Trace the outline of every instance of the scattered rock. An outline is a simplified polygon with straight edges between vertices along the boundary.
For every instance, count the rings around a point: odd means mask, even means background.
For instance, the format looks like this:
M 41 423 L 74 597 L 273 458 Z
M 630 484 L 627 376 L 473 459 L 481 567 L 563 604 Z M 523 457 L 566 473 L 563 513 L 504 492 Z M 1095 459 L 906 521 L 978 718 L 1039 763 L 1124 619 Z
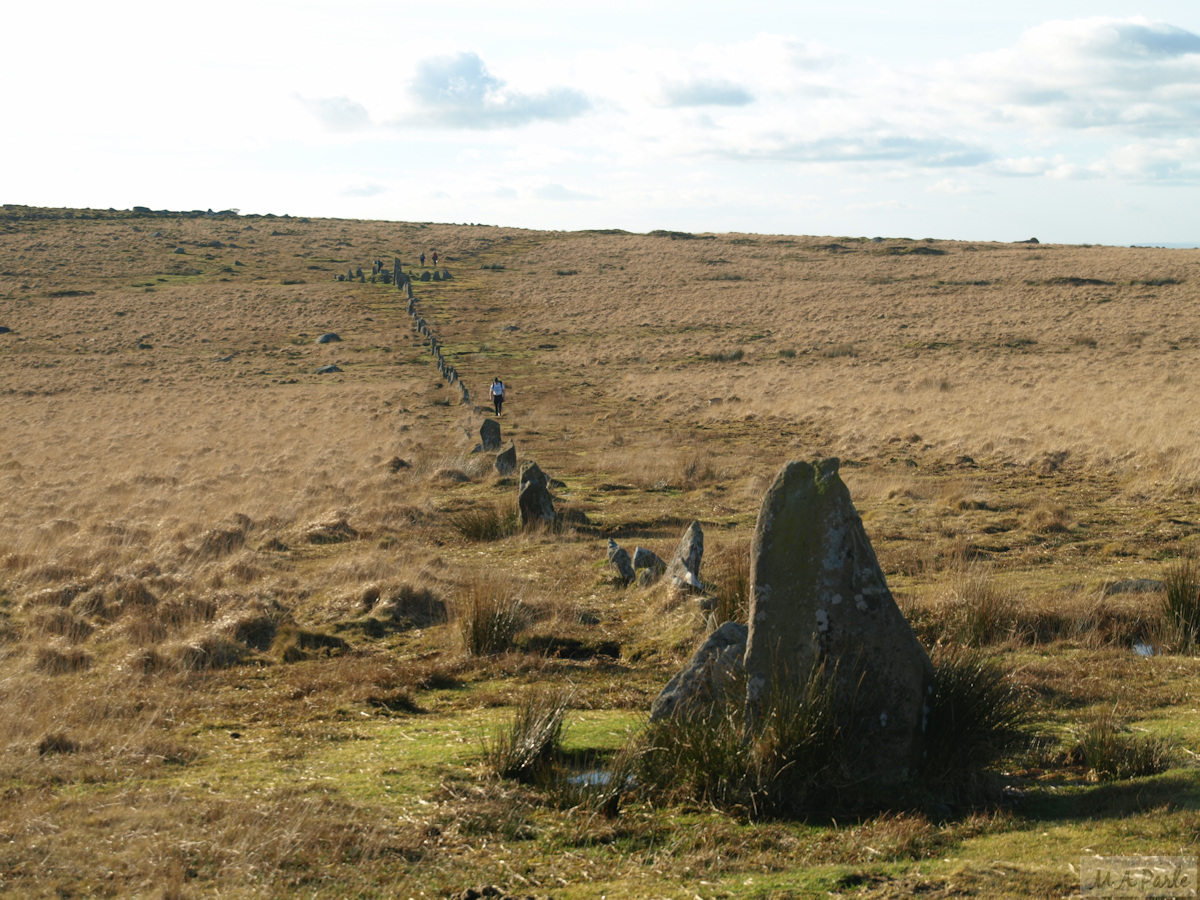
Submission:
M 741 703 L 744 698 L 735 695 L 744 683 L 744 658 L 748 636 L 748 626 L 731 621 L 723 624 L 709 636 L 682 670 L 673 677 L 651 705 L 650 722 L 679 716 L 687 717 L 708 711 L 719 703 Z
M 359 533 L 344 519 L 336 519 L 331 521 L 310 523 L 304 530 L 303 535 L 310 544 L 326 544 L 339 543 L 356 539 Z
M 227 356 L 216 358 L 216 362 L 231 362 L 235 358 L 231 355 L 227 355 Z
M 324 333 L 316 339 L 316 344 L 325 344 L 335 342 L 339 342 L 342 340 L 338 334 L 330 332 L 331 333 Z
M 861 741 L 851 765 L 861 776 L 889 782 L 905 778 L 921 759 L 933 677 L 931 661 L 895 603 L 848 491 L 838 474 L 839 460 L 828 459 L 816 463 L 792 462 L 783 468 L 765 496 L 756 523 L 751 555 L 751 595 L 745 664 L 747 677 L 747 713 L 753 721 L 772 690 L 801 683 L 822 666 L 832 674 L 837 701 L 858 727 Z
M 331 364 L 317 368 L 314 374 L 328 374 L 339 373 L 343 371 L 341 368 L 336 365 Z
M 386 463 L 387 467 L 391 472 L 395 473 L 405 469 L 411 469 L 411 463 L 397 456 L 394 456 Z
M 703 533 L 699 521 L 694 521 L 685 531 L 671 561 L 667 567 L 667 574 L 671 576 L 676 586 L 694 591 L 700 591 L 704 588 L 699 577 L 699 573 L 704 551 Z
M 0 326 L 0 334 L 11 333 L 11 328 L 4 326 Z
M 450 280 L 452 276 L 448 269 L 443 268 L 442 273 L 442 280 Z
M 431 280 L 431 275 L 429 271 L 423 271 L 419 279 L 423 282 L 427 282 Z
M 187 253 L 182 247 L 176 247 L 170 253 L 180 255 Z
M 608 542 L 607 557 L 610 564 L 616 571 L 618 576 L 623 584 L 630 584 L 636 580 L 637 575 L 628 552 L 617 544 L 611 537 Z
M 1123 593 L 1151 593 L 1164 591 L 1166 586 L 1164 582 L 1158 580 L 1141 578 L 1136 578 L 1119 581 L 1105 585 L 1102 593 L 1106 596 Z
M 510 442 L 508 448 L 498 453 L 495 459 L 494 466 L 497 472 L 502 475 L 507 475 L 516 471 L 517 465 L 517 456 L 514 443 Z
M 500 424 L 494 419 L 485 419 L 480 427 L 480 434 L 482 449 L 487 450 L 498 450 L 502 444 Z

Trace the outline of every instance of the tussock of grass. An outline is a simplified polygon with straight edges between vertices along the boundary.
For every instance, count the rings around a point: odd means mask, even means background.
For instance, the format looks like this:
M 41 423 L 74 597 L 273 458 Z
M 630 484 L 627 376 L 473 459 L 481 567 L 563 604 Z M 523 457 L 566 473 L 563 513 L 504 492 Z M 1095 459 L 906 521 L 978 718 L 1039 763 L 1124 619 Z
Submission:
M 1156 774 L 1168 770 L 1173 764 L 1178 753 L 1170 741 L 1146 735 L 1136 735 L 1113 713 L 1102 713 L 1078 731 L 1076 742 L 1067 753 L 1068 762 L 1088 767 L 1102 781 L 1113 781 Z
M 820 667 L 799 685 L 787 685 L 782 679 L 774 685 L 753 722 L 746 721 L 738 697 L 744 697 L 744 684 L 730 686 L 730 700 L 714 705 L 709 713 L 674 717 L 649 724 L 637 742 L 638 778 L 655 796 L 711 803 L 730 811 L 759 818 L 804 816 L 828 809 L 840 790 L 850 788 L 851 781 L 843 765 L 853 741 L 846 725 L 851 718 L 838 715 L 833 680 Z
M 935 673 L 934 692 L 930 704 L 927 737 L 928 754 L 924 768 L 924 779 L 945 794 L 970 797 L 978 796 L 985 770 L 997 760 L 1027 744 L 1029 737 L 1026 730 L 1031 718 L 1029 700 L 1000 665 L 977 650 L 945 645 L 937 649 L 932 658 Z
M 1165 588 L 1162 611 L 1166 626 L 1179 649 L 1185 652 L 1191 651 L 1200 641 L 1200 567 L 1193 556 L 1185 556 L 1169 566 L 1164 575 Z
M 545 774 L 560 752 L 565 731 L 565 719 L 572 695 L 568 689 L 541 688 L 527 691 L 508 725 L 485 742 L 485 760 L 490 770 L 499 777 L 513 779 L 526 783 L 533 783 Z
M 716 607 L 712 610 L 713 620 L 718 624 L 730 621 L 746 624 L 749 609 L 750 595 L 750 552 L 748 544 L 726 546 L 722 545 L 713 548 L 706 556 L 706 588 L 716 599 Z
M 490 581 L 481 576 L 468 584 L 456 598 L 452 609 L 465 650 L 471 656 L 493 656 L 513 649 L 517 637 L 528 624 L 529 614 L 525 605 L 510 585 L 502 580 Z
M 453 514 L 450 519 L 450 523 L 465 539 L 473 541 L 498 541 L 516 534 L 521 530 L 519 510 L 515 501 L 510 500 L 466 507 Z

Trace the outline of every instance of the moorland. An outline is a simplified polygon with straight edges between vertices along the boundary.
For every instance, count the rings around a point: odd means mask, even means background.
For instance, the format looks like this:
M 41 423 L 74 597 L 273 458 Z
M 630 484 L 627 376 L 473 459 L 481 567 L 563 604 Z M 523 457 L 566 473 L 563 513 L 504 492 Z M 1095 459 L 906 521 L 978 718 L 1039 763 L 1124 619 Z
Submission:
M 1078 893 L 1080 861 L 1090 856 L 1195 855 L 1200 835 L 1200 680 L 1195 637 L 1164 609 L 1196 597 L 1193 557 L 1200 514 L 1200 251 L 839 236 L 532 231 L 498 226 L 8 207 L 0 209 L 0 719 L 0 895 L 23 896 L 452 896 L 477 885 L 549 897 L 1060 896 Z M 749 542 L 763 493 L 783 463 L 835 455 L 895 597 L 930 652 L 962 646 L 985 655 L 1026 710 L 1025 742 L 987 761 L 987 791 L 881 809 L 764 817 L 682 789 L 645 792 L 635 778 L 601 804 L 568 779 L 618 760 L 639 739 L 652 700 L 719 618 L 666 586 L 622 586 L 604 558 L 608 538 L 668 555 L 693 519 L 705 530 L 704 576 L 725 615 L 744 615 Z M 560 526 L 520 528 L 515 519 L 517 480 L 476 451 L 487 385 L 497 375 L 509 384 L 502 434 L 554 479 Z M 542 778 L 506 778 L 495 763 L 513 715 L 552 689 L 565 715 Z M 465 404 L 439 374 L 396 286 L 371 279 L 372 261 L 398 259 L 413 278 L 413 299 L 475 401 Z M 492 643 L 471 640 L 483 609 L 508 612 L 511 628 Z M 443 279 L 423 281 L 417 254 L 437 249 Z

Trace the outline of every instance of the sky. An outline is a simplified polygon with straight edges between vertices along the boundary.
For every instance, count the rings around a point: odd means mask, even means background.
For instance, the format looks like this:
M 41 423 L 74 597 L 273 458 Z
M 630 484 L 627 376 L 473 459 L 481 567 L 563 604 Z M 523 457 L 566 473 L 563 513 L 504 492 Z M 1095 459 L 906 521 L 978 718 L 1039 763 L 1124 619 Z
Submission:
M 209 0 L 199 4 L 41 0 L 6 9 L 0 102 L 0 202 L 54 207 L 236 209 L 244 213 L 488 224 L 555 230 L 599 228 L 795 234 L 1114 244 L 1200 244 L 1200 4 L 1194 0 L 941 2 L 761 2 L 561 2 Z

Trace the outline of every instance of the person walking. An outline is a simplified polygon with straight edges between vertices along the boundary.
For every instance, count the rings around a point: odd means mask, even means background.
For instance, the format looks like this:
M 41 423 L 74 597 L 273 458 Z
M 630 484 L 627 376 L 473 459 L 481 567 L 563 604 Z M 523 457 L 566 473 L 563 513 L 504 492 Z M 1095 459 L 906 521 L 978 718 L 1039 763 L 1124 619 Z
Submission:
M 436 267 L 438 260 L 438 254 L 435 248 L 434 250 L 431 251 L 431 256 L 432 266 Z
M 419 258 L 421 267 L 424 267 L 426 257 L 424 252 L 421 252 Z
M 502 411 L 502 407 L 505 397 L 505 384 L 496 376 L 490 386 L 490 392 L 494 406 L 495 415 L 499 417 Z

